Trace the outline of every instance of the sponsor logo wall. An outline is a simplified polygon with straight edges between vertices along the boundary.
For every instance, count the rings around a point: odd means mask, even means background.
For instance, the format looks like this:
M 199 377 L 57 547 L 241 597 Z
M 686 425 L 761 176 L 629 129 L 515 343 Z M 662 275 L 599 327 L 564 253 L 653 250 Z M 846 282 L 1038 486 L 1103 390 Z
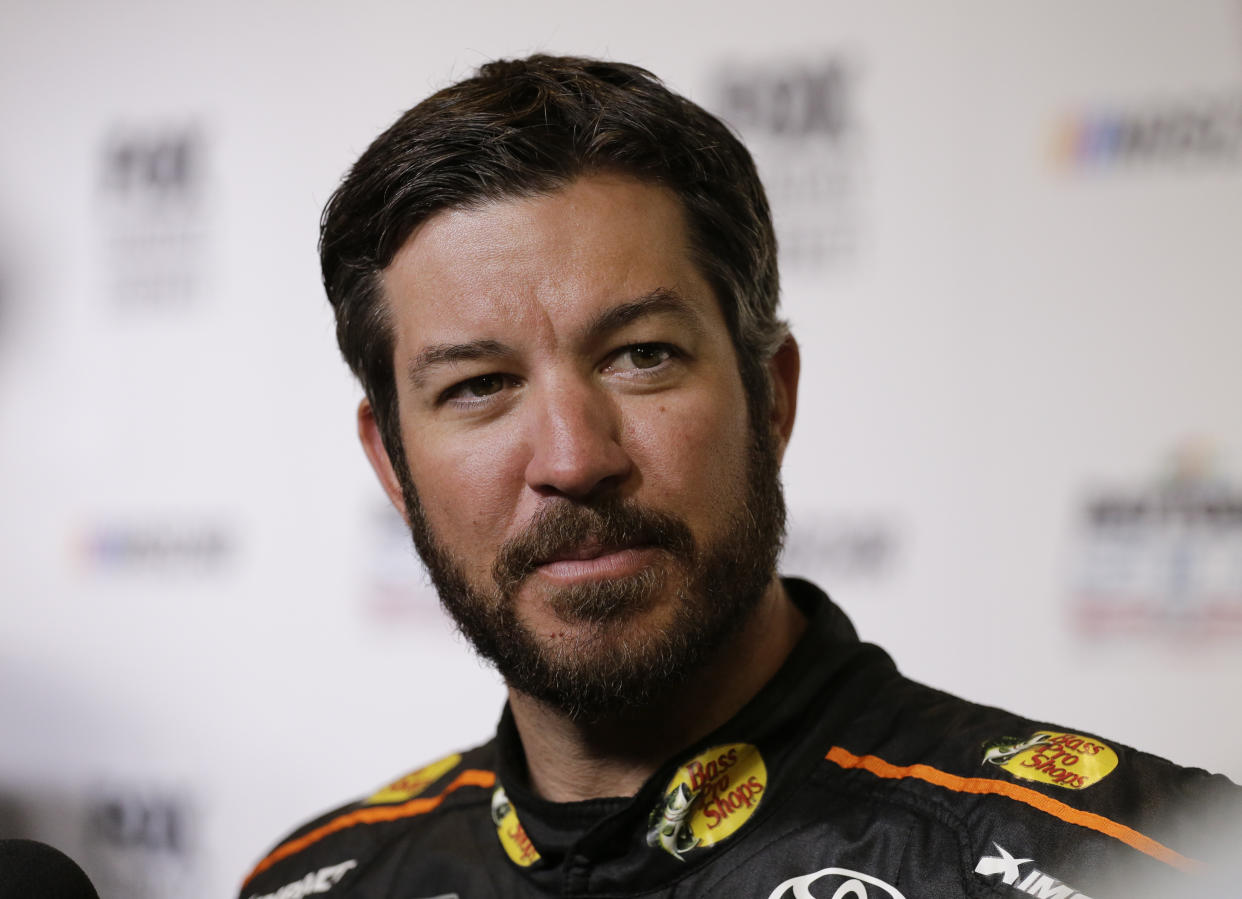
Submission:
M 11 793 L 6 790 L 0 806 L 0 823 L 6 835 L 30 834 L 61 849 L 80 864 L 102 897 L 133 897 L 137 899 L 162 899 L 169 896 L 196 895 L 205 875 L 201 807 L 197 796 L 153 781 L 125 781 L 115 778 L 82 784 L 72 791 L 59 784 L 55 790 L 26 789 Z
M 104 141 L 101 155 L 97 213 L 105 295 L 119 307 L 183 304 L 192 300 L 200 292 L 205 275 L 210 186 L 207 182 L 207 147 L 204 130 L 200 126 L 174 123 L 159 123 L 140 126 L 115 124 Z
M 406 532 L 355 453 L 337 452 L 353 410 L 334 406 L 344 376 L 316 269 L 315 224 L 323 201 L 349 163 L 400 108 L 486 58 L 539 48 L 624 57 L 648 66 L 729 120 L 754 151 L 775 208 L 789 310 L 807 362 L 794 441 L 825 471 L 848 470 L 856 483 L 791 482 L 785 570 L 819 581 L 907 671 L 960 691 L 1048 697 L 1047 720 L 1111 720 L 1119 743 L 1167 739 L 1160 751 L 1242 777 L 1242 726 L 1201 717 L 1242 682 L 1242 520 L 1238 252 L 1205 250 L 1242 232 L 1242 49 L 1218 38 L 1239 7 L 1231 0 L 1157 12 L 1120 38 L 1114 24 L 1131 16 L 1122 0 L 1081 12 L 1072 36 L 1115 57 L 1059 64 L 1064 23 L 1017 29 L 1004 15 L 950 2 L 930 30 L 879 19 L 865 3 L 821 7 L 790 1 L 705 30 L 699 11 L 647 4 L 572 23 L 542 5 L 441 10 L 433 24 L 414 8 L 355 10 L 237 4 L 155 11 L 126 0 L 104 17 L 19 4 L 0 40 L 0 111 L 12 127 L 0 156 L 0 674 L 0 718 L 30 724 L 0 749 L 0 834 L 48 839 L 82 863 L 105 897 L 228 896 L 261 853 L 294 824 L 355 794 L 379 804 L 416 796 L 442 769 L 419 766 L 483 738 L 500 710 L 467 650 L 452 641 Z M 729 838 L 764 800 L 765 763 L 743 746 L 722 746 L 682 767 L 652 817 L 650 852 L 682 857 Z M 1072 733 L 998 734 L 990 761 L 1009 776 L 1086 790 L 1106 776 L 1110 748 Z M 824 868 L 775 886 L 773 896 L 901 896 L 895 887 L 852 869 Z M 980 881 L 1028 892 L 1068 889 L 1014 846 L 980 857 Z M 1022 329 L 1009 348 L 979 318 L 1020 291 L 1051 317 L 1047 334 Z M 997 426 L 1026 391 L 1060 397 L 1037 411 L 1040 440 L 998 439 Z M 927 431 L 881 429 L 889 405 L 925 403 L 927 383 L 960 385 L 947 404 L 913 410 Z M 1160 469 L 1160 458 L 1187 433 L 1213 434 L 1216 452 Z M 501 791 L 493 807 L 511 855 L 534 852 Z M 1049 244 L 1060 249 L 991 283 L 976 274 L 993 257 L 1022 260 Z M 1153 308 L 1173 323 L 1158 344 L 1127 341 Z M 328 891 L 345 871 L 324 869 L 288 894 Z M 829 384 L 815 365 L 830 346 L 849 370 Z M 1125 381 L 1157 356 L 1170 361 L 1162 380 Z M 925 259 L 942 260 L 956 280 L 925 280 Z M 1171 266 L 1187 283 L 1175 296 L 1158 290 Z M 1013 224 L 1036 220 L 1040 239 L 1012 238 Z M 1113 274 L 1125 280 L 1123 315 L 1111 307 Z M 913 1 L 901 15 L 928 24 Z
M 1171 471 L 1148 482 L 1096 488 L 1082 501 L 1078 542 L 1079 570 L 1071 603 L 1078 628 L 1094 639 L 1132 637 L 1161 641 L 1236 641 L 1242 637 L 1242 490 L 1237 479 L 1215 469 L 1213 456 L 1202 447 L 1187 446 L 1180 451 Z
M 426 572 L 415 552 L 409 530 L 401 516 L 387 500 L 381 497 L 368 502 L 366 520 L 359 527 L 368 534 L 366 558 L 359 560 L 365 564 L 359 572 L 360 614 L 381 625 L 417 627 L 442 618 L 437 597 Z
M 1233 168 L 1242 163 L 1242 89 L 1225 93 L 1181 100 L 1126 104 L 1069 115 L 1057 126 L 1053 146 L 1054 156 L 1062 165 L 1089 170 L 1104 170 L 1127 166 L 1220 166 Z
M 782 570 L 830 583 L 881 581 L 891 577 L 895 567 L 899 565 L 902 543 L 901 529 L 890 517 L 878 514 L 839 515 L 809 518 L 796 518 L 790 523 L 781 561 Z
M 190 893 L 195 890 L 200 876 L 201 851 L 197 829 L 199 817 L 192 801 L 186 795 L 131 787 L 99 790 L 89 795 L 84 811 L 82 865 L 103 895 L 128 896 L 138 899 L 157 899 Z
M 829 53 L 792 61 L 784 57 L 763 61 L 727 60 L 720 64 L 711 90 L 716 99 L 708 104 L 740 132 L 762 173 L 777 228 L 782 267 L 813 271 L 842 264 L 855 251 L 858 239 L 857 186 L 861 157 L 859 126 L 854 111 L 857 77 L 854 62 L 842 53 Z
M 107 522 L 86 529 L 76 543 L 74 554 L 82 570 L 101 575 L 129 573 L 189 573 L 195 575 L 209 575 L 227 567 L 237 552 L 237 540 L 232 529 L 209 521 L 160 519 L 152 521 Z

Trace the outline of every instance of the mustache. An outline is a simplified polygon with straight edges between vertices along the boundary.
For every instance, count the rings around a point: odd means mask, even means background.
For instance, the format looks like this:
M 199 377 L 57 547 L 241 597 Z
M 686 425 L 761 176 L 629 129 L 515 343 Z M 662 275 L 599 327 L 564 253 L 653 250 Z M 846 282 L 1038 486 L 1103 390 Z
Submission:
M 631 501 L 612 498 L 589 505 L 559 500 L 540 509 L 522 532 L 502 545 L 493 566 L 492 575 L 502 594 L 508 595 L 542 564 L 551 558 L 589 542 L 607 547 L 648 546 L 665 550 L 675 557 L 691 562 L 695 552 L 694 538 L 688 525 L 676 516 L 651 509 Z

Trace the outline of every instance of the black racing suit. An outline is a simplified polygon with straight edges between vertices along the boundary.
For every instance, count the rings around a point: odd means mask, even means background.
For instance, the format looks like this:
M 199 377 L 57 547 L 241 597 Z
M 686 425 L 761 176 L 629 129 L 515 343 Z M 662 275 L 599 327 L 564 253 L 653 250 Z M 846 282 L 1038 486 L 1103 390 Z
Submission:
M 750 899 L 880 899 L 886 897 L 1034 896 L 1049 899 L 1242 895 L 1242 887 L 1203 860 L 1205 855 L 1242 852 L 1242 790 L 1222 776 L 1189 769 L 1102 739 L 965 701 L 903 678 L 882 649 L 859 642 L 848 619 L 813 585 L 789 578 L 786 590 L 810 618 L 806 633 L 772 681 L 729 722 L 661 767 L 635 796 L 559 804 L 542 800 L 529 789 L 523 752 L 507 708 L 492 742 L 414 772 L 374 795 L 304 825 L 262 860 L 242 888 L 242 899 L 293 899 L 322 893 L 356 899 L 480 899 L 487 897 L 746 897 Z M 1217 838 L 1232 826 L 1233 840 Z

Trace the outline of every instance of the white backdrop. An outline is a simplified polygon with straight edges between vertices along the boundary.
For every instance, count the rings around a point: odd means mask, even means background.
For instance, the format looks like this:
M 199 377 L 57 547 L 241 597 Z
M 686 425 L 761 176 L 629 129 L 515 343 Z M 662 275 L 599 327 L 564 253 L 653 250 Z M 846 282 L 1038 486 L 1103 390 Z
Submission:
M 1242 5 L 1232 0 L 1070 3 L 908 2 L 631 3 L 611 8 L 548 0 L 525 4 L 219 2 L 208 5 L 7 1 L 0 10 L 0 738 L 0 835 L 47 839 L 81 861 L 107 898 L 229 896 L 248 867 L 291 825 L 443 753 L 487 738 L 503 692 L 447 628 L 352 436 L 357 389 L 337 355 L 314 252 L 319 209 L 348 165 L 401 110 L 491 58 L 543 50 L 613 57 L 644 64 L 739 127 L 768 175 L 783 243 L 785 308 L 805 351 L 800 414 L 785 472 L 793 522 L 784 570 L 814 576 L 909 674 L 952 691 L 1242 777 L 1242 287 Z

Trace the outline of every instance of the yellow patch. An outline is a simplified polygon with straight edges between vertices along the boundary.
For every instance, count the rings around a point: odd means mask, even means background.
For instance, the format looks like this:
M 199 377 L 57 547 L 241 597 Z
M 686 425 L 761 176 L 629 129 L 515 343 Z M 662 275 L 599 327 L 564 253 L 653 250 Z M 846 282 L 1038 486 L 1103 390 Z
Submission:
M 650 846 L 658 846 L 679 859 L 688 851 L 718 844 L 741 828 L 757 809 L 767 786 L 766 768 L 758 749 L 750 744 L 736 743 L 712 747 L 681 765 L 667 786 L 661 803 L 652 813 L 647 839 Z
M 516 864 L 522 867 L 528 867 L 538 861 L 541 857 L 526 833 L 513 806 L 508 800 L 503 787 L 497 787 L 493 794 L 491 807 L 493 822 L 496 826 L 499 839 L 508 857 Z
M 408 774 L 385 787 L 368 798 L 364 804 L 376 804 L 402 802 L 416 797 L 422 793 L 432 784 L 460 763 L 461 755 L 455 753 Z
M 994 743 L 985 750 L 985 761 L 999 767 L 1019 779 L 1051 784 L 1068 789 L 1080 790 L 1091 786 L 1110 774 L 1118 765 L 1118 758 L 1114 750 L 1098 740 L 1077 734 L 1052 731 L 1040 731 L 1024 741 L 1013 743 Z

